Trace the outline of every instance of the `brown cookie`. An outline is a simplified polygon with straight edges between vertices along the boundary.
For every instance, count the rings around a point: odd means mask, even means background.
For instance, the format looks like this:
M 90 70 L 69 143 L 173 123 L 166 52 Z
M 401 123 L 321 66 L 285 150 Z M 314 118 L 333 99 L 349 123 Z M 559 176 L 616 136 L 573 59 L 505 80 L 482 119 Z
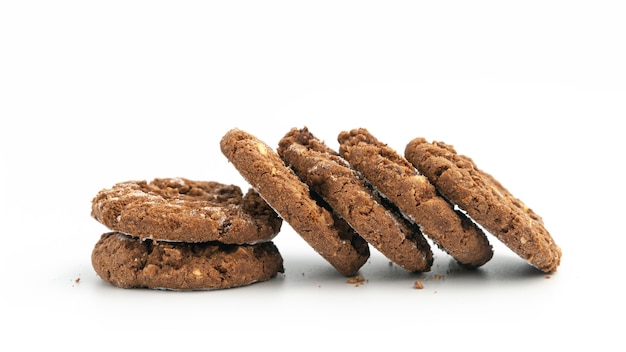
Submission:
M 469 218 L 437 193 L 435 188 L 425 176 L 419 174 L 413 165 L 391 148 L 381 142 L 367 130 L 363 128 L 341 132 L 338 137 L 340 145 L 339 152 L 365 179 L 369 181 L 380 194 L 394 203 L 403 214 L 420 226 L 422 232 L 430 238 L 443 250 L 448 253 L 460 263 L 469 267 L 478 267 L 489 261 L 493 255 L 493 250 L 484 232 Z
M 423 138 L 415 138 L 406 145 L 405 158 L 430 180 L 444 196 L 463 210 L 475 221 L 500 240 L 518 255 L 543 272 L 554 272 L 560 264 L 561 251 L 545 227 L 542 219 L 522 202 L 516 198 L 493 177 L 476 166 L 471 158 L 457 153 L 453 146 L 440 142 L 429 143 Z
M 208 290 L 234 288 L 268 280 L 283 272 L 283 259 L 277 248 L 271 241 L 250 245 L 232 245 L 215 242 L 196 243 L 162 242 L 150 240 L 142 240 L 117 232 L 110 232 L 102 235 L 92 251 L 92 265 L 99 277 L 115 286 L 123 288 L 141 288 L 175 290 Z
M 293 128 L 279 141 L 278 153 L 297 175 L 317 193 L 368 242 L 393 262 L 411 272 L 422 272 L 430 270 L 433 260 L 431 249 L 418 227 L 408 221 L 400 214 L 382 204 L 383 200 L 376 195 L 365 180 L 361 178 L 345 159 L 318 139 L 306 128 L 306 127 L 302 129 Z
M 112 230 L 126 233 L 144 239 L 148 238 L 161 241 L 190 242 L 218 241 L 233 244 L 250 244 L 272 240 L 280 230 L 283 221 L 273 210 L 252 188 L 244 195 L 239 187 L 210 181 L 195 181 L 182 178 L 157 178 L 150 182 L 142 181 L 131 181 L 118 183 L 111 188 L 102 190 L 93 198 L 91 216 Z
M 368 244 L 359 236 L 340 218 L 319 199 L 284 163 L 275 151 L 256 137 L 244 131 L 237 129 L 232 129 L 223 136 L 220 143 L 222 152 L 240 173 L 293 229 L 314 249 L 343 275 L 348 276 L 354 275 L 368 259 L 370 254 Z

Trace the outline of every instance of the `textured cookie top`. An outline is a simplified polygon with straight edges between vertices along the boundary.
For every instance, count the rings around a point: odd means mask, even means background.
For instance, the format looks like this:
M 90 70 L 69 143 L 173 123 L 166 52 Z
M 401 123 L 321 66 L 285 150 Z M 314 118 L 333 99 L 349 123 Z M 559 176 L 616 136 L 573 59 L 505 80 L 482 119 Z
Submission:
M 314 136 L 307 128 L 299 129 L 292 128 L 279 142 L 278 153 L 295 172 L 303 180 L 317 193 L 366 240 L 390 260 L 409 271 L 429 271 L 433 261 L 432 253 L 429 245 L 417 226 L 409 222 L 401 215 L 382 204 L 382 200 L 371 190 L 365 180 L 360 177 L 345 159 Z
M 229 245 L 216 242 L 193 243 L 163 242 L 148 240 L 143 241 L 118 232 L 104 233 L 94 247 L 92 253 L 92 265 L 97 274 L 105 281 L 122 288 L 140 288 L 178 290 L 208 290 L 232 288 L 268 280 L 283 272 L 283 259 L 277 248 L 271 241 L 250 245 Z
M 515 197 L 492 176 L 478 168 L 471 158 L 457 153 L 453 147 L 442 142 L 429 143 L 423 138 L 415 138 L 406 145 L 405 157 L 423 174 L 433 183 L 444 196 L 464 210 L 471 218 L 496 237 L 522 258 L 526 259 L 530 264 L 545 272 L 554 272 L 560 264 L 561 251 L 545 227 L 542 219 L 521 201 Z
M 493 254 L 492 248 L 485 234 L 475 223 L 446 200 L 438 195 L 435 188 L 425 176 L 419 174 L 413 165 L 391 148 L 374 137 L 368 130 L 362 128 L 341 132 L 338 137 L 340 145 L 339 153 L 374 186 L 377 191 L 396 205 L 403 214 L 420 226 L 422 232 L 433 240 L 440 248 L 448 253 L 460 263 L 470 267 L 479 267 L 491 259 Z
M 238 171 L 282 218 L 315 250 L 342 274 L 348 276 L 354 275 L 369 258 L 369 248 L 366 242 L 359 236 L 341 219 L 334 214 L 285 164 L 275 151 L 256 137 L 244 131 L 237 129 L 232 129 L 223 136 L 220 144 L 222 152 Z
M 129 181 L 116 184 L 111 188 L 101 190 L 92 200 L 92 216 L 113 231 L 123 232 L 143 239 L 148 238 L 163 241 L 194 242 L 219 241 L 223 243 L 254 243 L 268 241 L 274 238 L 280 230 L 283 221 L 273 210 L 252 188 L 244 195 L 239 187 L 211 181 L 195 181 L 182 178 L 158 178 L 151 181 Z

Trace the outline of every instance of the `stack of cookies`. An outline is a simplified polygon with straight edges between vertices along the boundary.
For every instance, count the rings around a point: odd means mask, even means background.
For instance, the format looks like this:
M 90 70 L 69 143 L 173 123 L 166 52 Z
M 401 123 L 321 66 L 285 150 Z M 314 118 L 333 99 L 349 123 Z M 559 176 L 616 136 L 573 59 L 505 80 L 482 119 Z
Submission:
M 92 264 L 96 272 L 103 280 L 122 288 L 144 288 L 174 290 L 206 290 L 232 288 L 268 280 L 283 272 L 283 258 L 272 241 L 281 229 L 282 220 L 252 188 L 245 195 L 238 186 L 208 181 L 195 181 L 182 178 L 161 178 L 150 181 L 131 181 L 118 183 L 111 188 L 101 190 L 92 200 L 91 216 L 111 230 L 102 235 L 92 251 Z
M 250 133 L 235 128 L 225 133 L 220 143 L 222 152 L 267 203 L 324 258 L 342 274 L 348 276 L 355 275 L 369 257 L 369 244 L 391 261 L 411 272 L 428 272 L 433 264 L 433 255 L 428 238 L 462 265 L 472 268 L 482 266 L 493 257 L 493 249 L 483 228 L 500 240 L 531 265 L 544 272 L 554 272 L 560 263 L 561 251 L 545 228 L 542 219 L 509 192 L 490 175 L 477 168 L 471 159 L 459 154 L 450 146 L 440 142 L 428 143 L 421 137 L 409 142 L 403 156 L 375 138 L 368 130 L 362 128 L 341 132 L 338 137 L 339 151 L 332 150 L 306 128 L 293 128 L 280 140 L 276 151 Z
M 339 151 L 332 150 L 306 128 L 289 130 L 279 142 L 276 150 L 248 132 L 235 128 L 227 132 L 220 141 L 220 150 L 251 186 L 245 195 L 238 186 L 208 181 L 194 181 L 182 178 L 122 182 L 99 192 L 92 200 L 92 216 L 111 230 L 100 237 L 92 252 L 92 265 L 101 279 L 123 288 L 138 287 L 175 290 L 205 290 L 231 288 L 268 280 L 283 272 L 283 258 L 273 242 L 284 220 L 318 253 L 343 276 L 355 276 L 370 257 L 370 246 L 409 272 L 428 272 L 434 261 L 431 242 L 463 266 L 476 269 L 488 262 L 494 254 L 487 235 L 493 235 L 531 265 L 546 273 L 556 271 L 561 259 L 561 251 L 545 228 L 542 219 L 491 176 L 477 167 L 471 159 L 456 152 L 453 147 L 441 142 L 430 143 L 420 137 L 409 141 L 403 156 L 374 137 L 368 130 L 360 128 L 338 134 Z

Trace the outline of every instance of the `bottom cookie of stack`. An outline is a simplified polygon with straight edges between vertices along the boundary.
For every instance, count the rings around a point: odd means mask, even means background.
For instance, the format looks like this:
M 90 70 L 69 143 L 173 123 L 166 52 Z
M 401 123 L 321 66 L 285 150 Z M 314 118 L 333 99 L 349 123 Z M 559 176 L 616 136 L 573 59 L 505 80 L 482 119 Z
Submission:
M 268 280 L 284 272 L 283 259 L 276 246 L 271 241 L 254 244 L 244 244 L 238 245 L 215 242 L 190 243 L 180 242 L 167 242 L 137 239 L 120 232 L 109 232 L 103 234 L 94 247 L 91 257 L 93 269 L 103 280 L 122 288 L 145 288 L 181 291 L 186 290 L 210 290 L 232 288 Z

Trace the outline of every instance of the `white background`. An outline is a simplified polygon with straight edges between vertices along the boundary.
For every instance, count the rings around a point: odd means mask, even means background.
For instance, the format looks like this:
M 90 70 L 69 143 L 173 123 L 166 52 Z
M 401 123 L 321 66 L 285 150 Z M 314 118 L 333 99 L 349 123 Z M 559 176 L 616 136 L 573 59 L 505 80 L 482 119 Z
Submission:
M 3 248 L 0 258 L 2 349 L 26 350 L 36 346 L 74 350 L 125 348 L 266 349 L 298 350 L 308 348 L 436 350 L 451 349 L 510 350 L 623 349 L 623 280 L 624 216 L 620 203 L 624 198 L 624 129 L 620 123 L 626 116 L 626 7 L 618 1 L 448 1 L 442 2 L 296 1 L 102 1 L 3 1 L 0 5 L 0 223 Z M 462 270 L 446 255 L 437 251 L 432 272 L 416 275 L 402 271 L 372 249 L 372 258 L 360 271 L 367 281 L 357 286 L 346 282 L 285 223 L 275 242 L 284 256 L 286 273 L 270 281 L 236 289 L 206 292 L 174 292 L 119 289 L 105 283 L 94 273 L 89 259 L 94 244 L 106 229 L 89 216 L 92 196 L 120 181 L 178 176 L 248 186 L 219 151 L 219 138 L 232 127 L 248 130 L 273 147 L 290 128 L 305 126 L 335 149 L 338 132 L 362 126 L 400 152 L 412 137 L 446 141 L 501 181 L 515 195 L 540 214 L 564 255 L 558 272 L 545 277 L 490 237 L 496 251 L 493 260 L 477 271 Z M 424 290 L 413 289 L 415 279 L 424 281 Z

